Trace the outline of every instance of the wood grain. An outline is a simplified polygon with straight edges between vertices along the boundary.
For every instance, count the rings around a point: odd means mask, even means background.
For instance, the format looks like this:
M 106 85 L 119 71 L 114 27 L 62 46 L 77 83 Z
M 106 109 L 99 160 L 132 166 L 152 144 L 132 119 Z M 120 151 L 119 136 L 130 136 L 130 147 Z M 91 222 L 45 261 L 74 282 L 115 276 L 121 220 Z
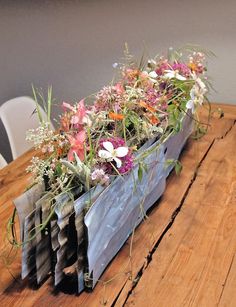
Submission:
M 223 139 L 216 140 L 198 171 L 198 175 L 189 192 L 173 226 L 169 229 L 154 255 L 151 263 L 144 273 L 137 286 L 132 292 L 127 302 L 127 306 L 144 306 L 145 302 L 149 302 L 148 306 L 216 306 L 220 298 L 223 286 L 227 278 L 229 268 L 235 253 L 236 241 L 236 213 L 235 198 L 236 176 L 236 158 L 235 154 L 236 142 L 236 124 Z M 146 286 L 149 280 L 153 281 Z
M 235 305 L 236 299 L 236 293 L 235 288 L 236 290 L 236 254 L 234 254 L 234 255 L 231 267 L 230 268 L 229 273 L 225 286 L 223 290 L 222 296 L 219 302 L 219 306 L 222 307 L 234 307 L 236 304 Z
M 178 302 L 188 305 L 203 306 L 207 302 L 210 307 L 220 300 L 223 307 L 229 295 L 233 295 L 231 287 L 235 286 L 235 265 L 232 261 L 235 250 L 235 212 L 232 207 L 234 199 L 229 195 L 234 195 L 233 174 L 233 168 L 236 164 L 232 152 L 236 147 L 235 140 L 232 136 L 235 130 L 234 125 L 236 117 L 236 107 L 219 105 L 213 105 L 213 109 L 222 108 L 225 112 L 224 118 L 219 119 L 216 112 L 208 133 L 205 137 L 198 141 L 189 140 L 181 157 L 184 168 L 179 177 L 172 173 L 168 179 L 167 188 L 162 198 L 149 214 L 149 218 L 141 224 L 114 259 L 103 275 L 101 280 L 92 293 L 83 293 L 79 296 L 75 296 L 72 286 L 65 286 L 58 290 L 53 290 L 51 277 L 36 291 L 28 281 L 14 280 L 4 264 L 0 263 L 0 301 L 7 306 L 55 306 L 99 306 L 103 305 L 110 306 L 114 304 L 121 307 L 126 301 L 126 305 L 151 306 L 151 304 L 165 302 L 157 306 L 179 306 Z M 4 250 L 4 226 L 13 207 L 12 200 L 24 190 L 28 183 L 29 176 L 25 175 L 24 170 L 33 153 L 30 151 L 0 171 L 0 214 L 1 218 L 0 249 Z M 10 269 L 15 276 L 19 276 L 20 268 L 20 254 Z M 206 121 L 207 111 L 202 110 L 202 119 Z M 206 300 L 205 290 L 210 300 Z

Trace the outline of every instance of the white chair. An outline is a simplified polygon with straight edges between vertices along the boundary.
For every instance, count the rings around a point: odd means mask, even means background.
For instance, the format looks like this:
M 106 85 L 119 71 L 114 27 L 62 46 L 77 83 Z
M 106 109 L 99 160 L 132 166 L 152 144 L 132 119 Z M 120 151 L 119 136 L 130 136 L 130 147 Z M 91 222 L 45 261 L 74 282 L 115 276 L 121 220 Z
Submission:
M 13 159 L 15 159 L 33 146 L 25 140 L 26 136 L 26 131 L 29 129 L 36 129 L 39 125 L 39 121 L 37 113 L 33 111 L 36 109 L 35 101 L 29 97 L 18 97 L 5 102 L 0 108 L 0 117 L 6 130 L 8 137 L 12 153 Z M 46 114 L 40 106 L 40 111 L 44 120 L 47 118 Z
M 7 163 L 1 154 L 0 155 L 0 169 L 6 166 L 7 164 Z

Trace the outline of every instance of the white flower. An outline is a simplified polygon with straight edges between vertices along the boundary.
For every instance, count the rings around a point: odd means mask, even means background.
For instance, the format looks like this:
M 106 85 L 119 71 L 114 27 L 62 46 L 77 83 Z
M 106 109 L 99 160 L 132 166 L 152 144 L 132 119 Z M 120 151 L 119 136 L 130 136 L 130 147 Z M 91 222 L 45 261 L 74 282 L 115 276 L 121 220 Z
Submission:
M 194 87 L 193 87 L 190 92 L 190 97 L 191 99 L 187 102 L 186 107 L 187 109 L 191 109 L 192 110 L 192 114 L 193 112 L 194 114 L 195 102 Z
M 122 164 L 122 161 L 118 158 L 125 157 L 128 153 L 128 148 L 126 147 L 119 147 L 115 149 L 112 143 L 108 141 L 104 141 L 106 142 L 103 142 L 103 148 L 104 146 L 105 150 L 99 150 L 98 154 L 100 158 L 105 159 L 108 161 L 112 161 L 113 160 L 116 162 L 117 168 L 120 168 Z
M 168 79 L 176 78 L 177 79 L 181 81 L 187 80 L 185 79 L 187 78 L 183 76 L 178 73 L 178 71 L 172 70 L 165 70 L 165 74 L 164 77 Z
M 120 65 L 119 64 L 115 62 L 115 64 L 114 62 L 112 66 L 114 67 L 112 68 L 116 68 Z
M 151 71 L 149 74 L 150 77 L 152 78 L 156 78 L 158 76 L 156 72 L 155 71 Z
M 150 80 L 154 83 L 157 83 L 157 80 L 156 79 L 158 75 L 157 74 L 155 71 L 151 71 L 150 73 L 149 71 L 149 76 Z
M 150 59 L 149 61 L 148 59 L 148 64 L 152 65 L 156 65 L 157 64 L 155 60 L 154 59 Z
M 207 91 L 207 90 L 206 86 L 200 78 L 198 78 L 197 77 L 196 82 L 197 87 L 198 85 L 199 91 L 203 96 Z
M 191 109 L 193 113 L 194 112 L 194 108 L 196 104 L 202 105 L 202 104 L 204 100 L 204 96 L 207 91 L 206 85 L 204 84 L 202 80 L 194 75 L 193 76 L 194 81 L 195 79 L 195 84 L 192 88 L 190 92 L 190 97 L 191 99 L 187 102 L 186 107 L 187 109 Z

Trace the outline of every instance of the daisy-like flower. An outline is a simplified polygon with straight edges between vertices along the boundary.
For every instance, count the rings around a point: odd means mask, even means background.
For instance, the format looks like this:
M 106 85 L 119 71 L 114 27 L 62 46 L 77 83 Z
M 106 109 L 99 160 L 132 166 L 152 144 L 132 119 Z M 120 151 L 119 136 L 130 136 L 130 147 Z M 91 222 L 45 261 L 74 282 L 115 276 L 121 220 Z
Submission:
M 186 105 L 186 108 L 191 110 L 192 112 L 193 113 L 194 113 L 195 105 L 195 98 L 194 89 L 192 88 L 190 92 L 190 101 L 189 99 Z
M 112 143 L 108 141 L 106 141 L 102 143 L 102 144 L 105 149 L 99 150 L 98 155 L 99 157 L 108 161 L 113 161 L 113 159 L 116 163 L 118 169 L 119 168 L 122 166 L 122 162 L 120 158 L 125 157 L 128 153 L 128 147 L 119 147 L 115 149 Z
M 200 104 L 198 105 L 202 105 L 202 104 L 204 100 L 204 95 L 206 94 L 207 90 L 206 86 L 202 81 L 200 78 L 196 78 L 196 75 L 194 78 L 196 83 L 195 84 L 192 88 L 190 92 L 190 100 L 187 102 L 186 107 L 187 109 L 191 109 L 193 113 L 194 111 L 195 105 Z
M 187 78 L 179 74 L 178 70 L 166 70 L 164 76 L 164 78 L 170 79 L 175 78 L 178 80 L 183 81 L 187 80 L 185 79 Z
M 151 73 L 150 71 L 148 75 L 150 79 L 153 83 L 157 83 L 156 77 L 157 78 L 158 77 L 157 73 L 155 71 L 151 71 Z
M 151 71 L 150 73 L 149 71 L 149 75 L 151 78 L 155 78 L 153 79 L 157 78 L 158 75 L 157 74 L 155 71 Z

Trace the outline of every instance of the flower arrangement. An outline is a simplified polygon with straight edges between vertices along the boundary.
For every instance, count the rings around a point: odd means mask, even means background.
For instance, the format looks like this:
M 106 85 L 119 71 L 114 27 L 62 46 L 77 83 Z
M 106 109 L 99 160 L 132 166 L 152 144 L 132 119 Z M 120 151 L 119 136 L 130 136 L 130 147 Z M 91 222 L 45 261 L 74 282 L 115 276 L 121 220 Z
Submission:
M 173 166 L 178 173 L 182 168 L 177 158 L 192 129 L 192 122 L 195 122 L 195 138 L 206 132 L 208 124 L 203 125 L 199 122 L 197 111 L 204 101 L 208 102 L 206 95 L 210 87 L 207 75 L 206 60 L 204 52 L 190 48 L 176 50 L 170 49 L 167 57 L 161 56 L 145 60 L 143 56 L 138 64 L 130 54 L 126 45 L 124 63 L 114 63 L 116 75 L 112 82 L 93 95 L 73 104 L 63 101 L 58 130 L 54 131 L 49 123 L 52 103 L 52 88 L 48 89 L 47 103 L 40 91 L 33 90 L 36 107 L 41 124 L 37 129 L 28 131 L 27 137 L 42 154 L 33 158 L 27 169 L 33 176 L 32 195 L 21 197 L 15 201 L 22 229 L 21 243 L 17 242 L 13 229 L 16 209 L 9 223 L 13 236 L 9 241 L 14 245 L 23 247 L 22 260 L 22 277 L 28 276 L 36 265 L 38 282 L 42 281 L 51 269 L 50 255 L 56 253 L 57 260 L 54 269 L 56 286 L 62 279 L 62 271 L 71 260 L 67 259 L 71 247 L 65 229 L 70 223 L 70 219 L 73 215 L 75 220 L 71 225 L 72 231 L 77 230 L 77 249 L 73 246 L 71 254 L 77 257 L 76 263 L 80 293 L 86 285 L 93 288 L 107 264 L 117 252 L 132 231 L 141 220 L 143 215 L 164 191 L 166 178 Z M 172 137 L 176 136 L 176 144 L 181 148 L 174 148 L 176 154 L 170 154 L 170 159 L 166 159 L 164 146 Z M 38 107 L 40 98 L 45 105 L 48 120 L 44 121 Z M 26 199 L 29 204 L 28 209 L 23 211 L 19 208 Z M 32 266 L 31 259 L 33 254 L 37 263 Z M 50 230 L 51 241 L 47 241 L 48 229 Z M 33 187 L 43 185 L 43 189 L 39 191 Z M 115 201 L 118 190 L 122 195 Z M 140 203 L 147 203 L 144 209 Z M 146 193 L 150 193 L 150 197 L 146 197 Z M 136 181 L 140 182 L 139 188 Z M 111 199 L 111 205 L 107 204 Z
M 38 129 L 28 131 L 27 140 L 32 141 L 36 149 L 40 148 L 43 154 L 43 159 L 33 157 L 31 165 L 26 169 L 33 174 L 35 182 L 40 182 L 46 179 L 48 187 L 55 195 L 76 186 L 81 186 L 81 193 L 98 184 L 108 185 L 113 176 L 126 174 L 132 170 L 134 164 L 138 162 L 135 158 L 135 153 L 146 141 L 154 137 L 160 138 L 174 130 L 179 132 L 181 119 L 190 109 L 194 115 L 196 107 L 203 104 L 208 88 L 208 82 L 206 74 L 205 57 L 204 52 L 196 51 L 189 55 L 187 63 L 182 60 L 183 54 L 179 51 L 172 51 L 168 59 L 162 56 L 137 65 L 132 59 L 124 64 L 117 63 L 113 64 L 118 74 L 118 80 L 100 90 L 93 98 L 93 103 L 85 107 L 85 99 L 72 105 L 66 102 L 61 103 L 63 112 L 61 116 L 59 129 L 55 133 L 50 127 L 49 122 L 42 121 Z M 34 91 L 36 102 L 38 94 Z

